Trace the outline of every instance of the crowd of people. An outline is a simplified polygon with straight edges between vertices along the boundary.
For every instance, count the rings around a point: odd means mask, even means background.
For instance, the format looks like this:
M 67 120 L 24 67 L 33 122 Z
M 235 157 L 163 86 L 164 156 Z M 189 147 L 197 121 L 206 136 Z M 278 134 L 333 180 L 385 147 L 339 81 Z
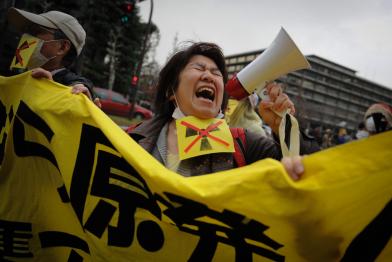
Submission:
M 305 133 L 317 142 L 321 149 L 324 149 L 338 145 L 348 143 L 348 142 L 363 139 L 373 135 L 387 131 L 392 129 L 392 107 L 385 103 L 382 102 L 373 104 L 368 108 L 363 117 L 362 121 L 359 122 L 357 128 L 354 130 L 348 131 L 346 127 L 327 128 L 323 128 L 320 126 L 313 128 L 309 128 L 305 130 Z

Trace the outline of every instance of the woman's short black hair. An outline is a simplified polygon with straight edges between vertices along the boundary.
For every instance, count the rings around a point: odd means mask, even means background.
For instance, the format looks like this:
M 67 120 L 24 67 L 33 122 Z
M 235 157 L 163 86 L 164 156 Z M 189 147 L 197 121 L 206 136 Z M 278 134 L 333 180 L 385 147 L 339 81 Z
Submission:
M 223 82 L 226 83 L 228 77 L 224 55 L 220 47 L 214 43 L 198 42 L 199 43 L 194 43 L 189 47 L 174 54 L 169 60 L 160 72 L 157 87 L 157 91 L 155 101 L 155 108 L 156 112 L 159 117 L 170 118 L 175 108 L 173 102 L 169 100 L 170 96 L 177 90 L 179 82 L 179 75 L 194 55 L 202 55 L 207 57 L 214 61 L 223 76 Z M 228 96 L 225 91 L 221 107 L 223 113 L 226 108 L 228 100 Z

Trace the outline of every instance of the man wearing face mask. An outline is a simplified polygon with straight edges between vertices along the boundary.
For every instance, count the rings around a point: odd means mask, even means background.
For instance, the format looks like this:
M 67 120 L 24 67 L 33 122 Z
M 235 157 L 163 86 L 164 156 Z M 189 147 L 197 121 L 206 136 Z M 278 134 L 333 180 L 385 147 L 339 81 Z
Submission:
M 367 131 L 372 135 L 380 133 L 387 131 L 392 130 L 392 107 L 389 105 L 385 103 L 377 103 L 372 105 L 367 109 L 367 110 L 364 117 L 364 120 Z
M 80 54 L 85 43 L 86 34 L 83 28 L 75 18 L 65 13 L 57 11 L 51 11 L 40 14 L 36 14 L 11 7 L 8 11 L 7 16 L 8 21 L 16 30 L 33 36 L 40 39 L 28 63 L 27 68 L 32 71 L 32 76 L 38 78 L 44 77 L 50 79 L 67 86 L 72 86 L 72 93 L 83 93 L 92 99 L 92 89 L 93 85 L 91 81 L 72 72 L 68 68 L 77 58 Z M 100 104 L 97 100 L 96 104 Z

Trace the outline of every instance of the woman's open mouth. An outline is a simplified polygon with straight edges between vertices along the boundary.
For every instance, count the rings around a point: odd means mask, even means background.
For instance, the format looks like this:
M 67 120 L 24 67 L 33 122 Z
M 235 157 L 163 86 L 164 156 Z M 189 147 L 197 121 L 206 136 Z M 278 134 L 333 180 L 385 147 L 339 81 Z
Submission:
M 215 98 L 215 90 L 213 88 L 209 87 L 200 87 L 196 92 L 196 97 L 205 99 L 210 101 L 213 102 Z

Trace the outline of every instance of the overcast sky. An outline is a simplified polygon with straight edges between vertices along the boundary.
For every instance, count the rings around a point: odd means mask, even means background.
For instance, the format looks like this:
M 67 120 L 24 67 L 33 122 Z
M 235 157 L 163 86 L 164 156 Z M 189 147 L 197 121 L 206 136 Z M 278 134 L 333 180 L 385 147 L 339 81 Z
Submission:
M 281 26 L 285 28 L 302 52 L 306 55 L 314 54 L 357 71 L 357 75 L 385 86 L 392 88 L 392 0 L 272 0 L 268 1 L 260 0 L 154 0 L 153 22 L 157 25 L 160 31 L 161 39 L 156 51 L 156 59 L 162 66 L 173 49 L 174 38 L 177 34 L 179 42 L 190 40 L 214 42 L 221 46 L 225 55 L 229 55 L 266 48 L 273 41 Z M 139 3 L 142 19 L 147 22 L 151 0 Z

